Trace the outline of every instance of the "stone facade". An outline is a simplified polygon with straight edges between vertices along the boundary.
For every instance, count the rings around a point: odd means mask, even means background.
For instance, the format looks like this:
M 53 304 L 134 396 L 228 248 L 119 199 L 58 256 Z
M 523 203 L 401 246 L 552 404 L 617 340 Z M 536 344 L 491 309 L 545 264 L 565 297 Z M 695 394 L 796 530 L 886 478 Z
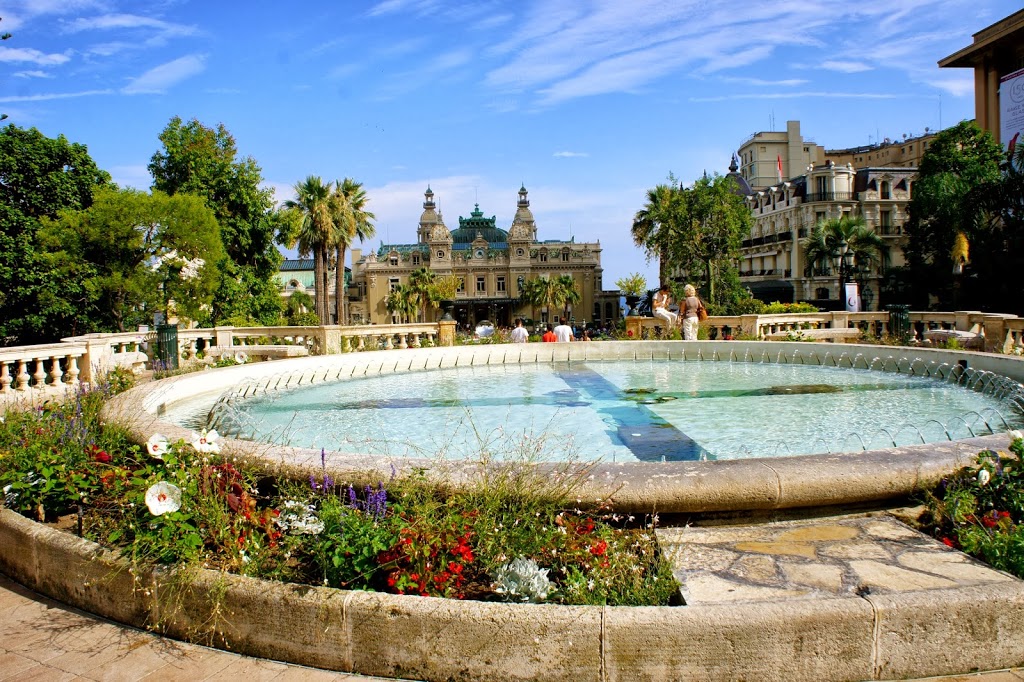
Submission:
M 832 269 L 816 269 L 806 262 L 802 242 L 818 222 L 847 215 L 862 217 L 870 228 L 883 237 L 887 245 L 886 260 L 854 278 L 861 284 L 862 299 L 866 310 L 877 309 L 879 290 L 887 268 L 904 265 L 903 248 L 906 242 L 903 230 L 916 168 L 870 167 L 855 170 L 851 164 L 840 166 L 830 160 L 821 166 L 810 165 L 802 176 L 747 194 L 747 200 L 754 217 L 750 237 L 742 241 L 740 264 L 741 280 L 756 297 L 769 302 L 777 300 L 782 302 L 839 300 L 839 275 Z
M 515 317 L 524 317 L 539 323 L 555 319 L 561 312 L 520 304 L 519 297 L 524 282 L 540 277 L 573 276 L 582 300 L 570 312 L 576 323 L 610 324 L 620 316 L 617 290 L 602 290 L 601 243 L 557 240 L 540 240 L 526 189 L 520 187 L 515 215 L 508 230 L 497 227 L 496 217 L 485 217 L 477 205 L 468 218 L 459 217 L 459 228 L 448 230 L 429 186 L 426 191 L 415 244 L 383 244 L 377 251 L 352 250 L 352 282 L 349 288 L 351 323 L 391 324 L 393 320 L 386 306 L 387 294 L 398 284 L 408 284 L 411 273 L 425 267 L 438 275 L 460 277 L 463 284 L 454 301 L 452 314 L 461 326 L 473 326 L 485 320 L 504 326 L 510 325 Z M 428 309 L 426 321 L 438 320 L 445 311 Z

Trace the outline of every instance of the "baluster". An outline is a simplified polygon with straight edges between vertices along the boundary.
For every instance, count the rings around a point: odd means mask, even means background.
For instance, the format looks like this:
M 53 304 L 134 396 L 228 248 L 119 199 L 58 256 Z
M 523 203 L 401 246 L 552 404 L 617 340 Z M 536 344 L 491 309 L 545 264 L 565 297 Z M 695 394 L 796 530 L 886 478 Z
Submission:
M 436 340 L 436 333 L 432 332 L 428 332 L 427 335 L 427 339 L 430 344 L 432 347 L 437 345 Z
M 420 347 L 420 334 L 413 332 L 412 335 L 412 341 L 411 345 L 414 349 Z
M 394 349 L 393 338 L 393 334 L 388 333 L 385 337 L 385 349 L 388 350 Z
M 409 347 L 407 343 L 407 334 L 403 332 L 398 333 L 399 343 L 398 348 L 402 349 L 406 349 Z
M 78 379 L 80 372 L 77 361 L 78 361 L 77 356 L 72 355 L 67 357 L 67 376 L 68 380 L 67 383 L 72 386 L 78 385 L 79 381 Z
M 361 351 L 365 350 L 365 335 L 358 335 L 357 350 Z
M 33 387 L 38 388 L 46 387 L 46 372 L 44 366 L 43 358 L 36 358 L 36 369 L 32 376 L 34 380 Z
M 0 365 L 0 393 L 7 393 L 11 391 L 12 378 L 10 374 L 9 364 L 3 361 Z
M 51 359 L 51 370 L 50 374 L 51 382 L 51 386 L 57 387 L 63 385 L 61 380 L 64 373 L 61 369 L 60 364 L 60 358 L 54 355 Z
M 31 377 L 28 373 L 27 368 L 27 364 L 25 360 L 18 360 L 18 373 L 16 377 L 17 383 L 17 390 L 24 391 L 28 389 L 29 385 L 29 381 Z

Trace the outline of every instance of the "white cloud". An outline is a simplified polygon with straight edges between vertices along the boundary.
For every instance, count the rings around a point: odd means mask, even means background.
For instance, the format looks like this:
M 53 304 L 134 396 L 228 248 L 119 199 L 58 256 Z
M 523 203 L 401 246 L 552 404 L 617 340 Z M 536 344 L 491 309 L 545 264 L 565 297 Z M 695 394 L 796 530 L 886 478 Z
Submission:
M 844 73 L 857 73 L 872 70 L 873 67 L 862 62 L 828 60 L 822 63 L 821 68 L 832 71 Z
M 43 66 L 58 65 L 66 63 L 70 60 L 70 56 L 66 53 L 62 54 L 53 53 L 47 54 L 35 49 L 29 48 L 12 48 L 4 46 L 0 46 L 0 62 L 26 62 Z
M 202 72 L 205 68 L 205 56 L 199 55 L 187 55 L 149 70 L 138 77 L 122 89 L 123 94 L 163 93 L 169 88 L 186 79 Z
M 119 165 L 109 169 L 112 179 L 119 187 L 126 188 L 132 188 L 140 190 L 147 190 L 151 187 L 153 180 L 146 165 Z
M 902 95 L 891 93 L 862 93 L 820 91 L 818 92 L 805 91 L 800 92 L 752 93 L 738 93 L 720 96 L 700 97 L 690 97 L 689 102 L 718 102 L 736 100 L 792 99 L 813 98 L 860 99 L 895 99 L 909 95 Z
M 130 14 L 108 14 L 90 18 L 78 18 L 66 24 L 63 30 L 68 33 L 76 33 L 84 31 L 112 30 L 125 29 L 149 29 L 154 30 L 165 36 L 190 36 L 198 33 L 197 27 L 173 23 L 153 18 Z
M 720 80 L 724 82 L 756 86 L 775 87 L 793 87 L 807 84 L 809 81 L 805 79 L 795 79 L 769 80 L 756 78 L 740 77 L 724 77 Z
M 553 154 L 553 157 L 560 158 L 582 158 L 589 157 L 589 154 L 584 152 L 562 151 L 558 151 Z
M 106 89 L 104 90 L 93 90 L 69 93 L 49 93 L 32 95 L 0 97 L 0 102 L 33 102 L 54 100 L 67 99 L 82 97 L 114 94 L 113 90 Z
M 970 71 L 965 71 L 961 73 L 952 73 L 944 72 L 934 75 L 934 77 L 925 82 L 956 97 L 968 97 L 973 96 L 975 85 L 973 75 Z
M 54 78 L 53 74 L 44 71 L 36 70 L 32 70 L 30 71 L 22 71 L 11 74 L 15 77 L 24 78 Z

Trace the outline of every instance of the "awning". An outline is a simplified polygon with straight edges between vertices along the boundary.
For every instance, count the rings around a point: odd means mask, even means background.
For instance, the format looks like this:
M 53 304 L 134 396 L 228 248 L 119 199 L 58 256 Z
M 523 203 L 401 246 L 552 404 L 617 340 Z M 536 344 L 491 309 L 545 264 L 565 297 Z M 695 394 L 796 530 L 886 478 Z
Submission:
M 763 280 L 746 283 L 747 288 L 751 291 L 752 295 L 756 298 L 769 303 L 777 301 L 784 303 L 793 303 L 796 290 L 791 282 L 783 280 Z

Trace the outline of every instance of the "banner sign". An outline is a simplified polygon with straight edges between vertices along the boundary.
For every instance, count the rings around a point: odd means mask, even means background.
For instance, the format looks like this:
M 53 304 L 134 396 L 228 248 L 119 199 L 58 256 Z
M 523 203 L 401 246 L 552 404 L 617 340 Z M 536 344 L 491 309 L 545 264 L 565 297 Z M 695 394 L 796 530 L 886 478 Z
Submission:
M 1016 144 L 1024 144 L 1024 110 L 1024 68 L 1001 78 L 999 94 L 1000 106 L 1000 139 L 1005 149 L 1012 153 Z
M 858 289 L 858 283 L 845 283 L 845 308 L 847 312 L 861 312 L 861 301 Z

